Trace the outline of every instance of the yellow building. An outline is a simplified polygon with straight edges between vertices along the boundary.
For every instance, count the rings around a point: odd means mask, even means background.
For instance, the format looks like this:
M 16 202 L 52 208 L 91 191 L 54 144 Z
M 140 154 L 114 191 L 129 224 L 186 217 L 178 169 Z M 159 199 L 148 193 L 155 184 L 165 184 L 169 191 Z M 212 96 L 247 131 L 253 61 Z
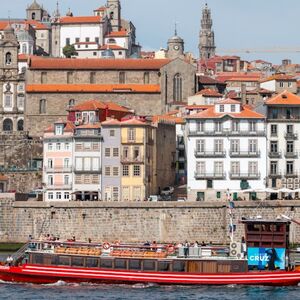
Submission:
M 172 153 L 175 152 L 176 147 L 175 138 L 176 140 L 175 128 L 175 124 L 165 124 L 160 127 L 159 123 L 155 124 L 139 119 L 134 118 L 121 122 L 121 175 L 122 197 L 122 201 L 143 201 L 153 194 L 157 194 L 167 185 L 173 185 L 175 177 L 175 169 L 173 169 Z M 166 160 L 157 162 L 158 153 L 170 153 L 165 155 Z M 161 179 L 162 175 L 165 178 Z

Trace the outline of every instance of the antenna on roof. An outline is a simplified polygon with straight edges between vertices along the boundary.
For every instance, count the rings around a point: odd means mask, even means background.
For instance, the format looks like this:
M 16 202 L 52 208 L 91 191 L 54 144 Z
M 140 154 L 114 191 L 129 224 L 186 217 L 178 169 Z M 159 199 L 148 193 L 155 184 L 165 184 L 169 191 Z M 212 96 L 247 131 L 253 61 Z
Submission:
M 10 15 L 11 11 L 9 9 L 8 11 L 8 22 L 10 26 L 11 24 L 11 20 Z

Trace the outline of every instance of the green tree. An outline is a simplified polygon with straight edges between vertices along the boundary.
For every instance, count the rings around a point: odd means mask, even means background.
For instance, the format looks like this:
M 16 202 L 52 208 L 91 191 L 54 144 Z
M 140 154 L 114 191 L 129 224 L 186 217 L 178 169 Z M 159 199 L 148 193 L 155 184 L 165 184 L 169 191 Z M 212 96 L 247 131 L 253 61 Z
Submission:
M 74 45 L 66 45 L 63 49 L 63 54 L 64 54 L 66 58 L 71 58 L 73 56 L 77 55 L 77 53 L 75 49 Z

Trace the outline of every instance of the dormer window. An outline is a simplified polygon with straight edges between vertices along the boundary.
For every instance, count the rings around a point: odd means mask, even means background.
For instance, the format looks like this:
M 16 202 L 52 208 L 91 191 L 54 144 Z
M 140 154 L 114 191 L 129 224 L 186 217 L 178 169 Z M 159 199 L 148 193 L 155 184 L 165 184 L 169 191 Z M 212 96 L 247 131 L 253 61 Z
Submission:
M 55 135 L 62 135 L 63 133 L 63 124 L 57 124 L 59 125 L 55 125 Z
M 236 112 L 236 105 L 232 104 L 234 105 L 231 105 L 231 112 Z

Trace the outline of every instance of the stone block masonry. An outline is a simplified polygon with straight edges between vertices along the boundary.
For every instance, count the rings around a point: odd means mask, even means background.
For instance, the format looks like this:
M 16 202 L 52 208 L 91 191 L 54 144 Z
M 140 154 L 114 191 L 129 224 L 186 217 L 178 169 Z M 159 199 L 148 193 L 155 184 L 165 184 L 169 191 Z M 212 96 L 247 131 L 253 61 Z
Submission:
M 225 244 L 229 242 L 229 221 L 225 202 L 215 203 L 167 203 L 163 202 L 155 203 L 129 203 L 77 202 L 56 203 L 34 202 L 22 202 L 14 201 L 14 196 L 2 193 L 0 211 L 0 242 L 26 242 L 30 234 L 36 239 L 41 235 L 50 233 L 59 236 L 61 240 L 65 240 L 75 235 L 77 240 L 86 241 L 89 237 L 94 241 L 107 241 L 111 242 L 118 240 L 129 242 L 143 242 L 147 240 L 165 242 L 201 241 Z M 257 202 L 236 202 L 235 215 L 237 230 L 235 237 L 239 241 L 244 234 L 243 225 L 238 223 L 242 216 L 247 217 L 260 215 L 264 218 L 273 219 L 279 215 L 284 214 L 300 219 L 300 202 L 292 201 L 265 201 L 262 208 Z M 300 244 L 300 227 L 292 223 L 291 230 L 291 242 Z

